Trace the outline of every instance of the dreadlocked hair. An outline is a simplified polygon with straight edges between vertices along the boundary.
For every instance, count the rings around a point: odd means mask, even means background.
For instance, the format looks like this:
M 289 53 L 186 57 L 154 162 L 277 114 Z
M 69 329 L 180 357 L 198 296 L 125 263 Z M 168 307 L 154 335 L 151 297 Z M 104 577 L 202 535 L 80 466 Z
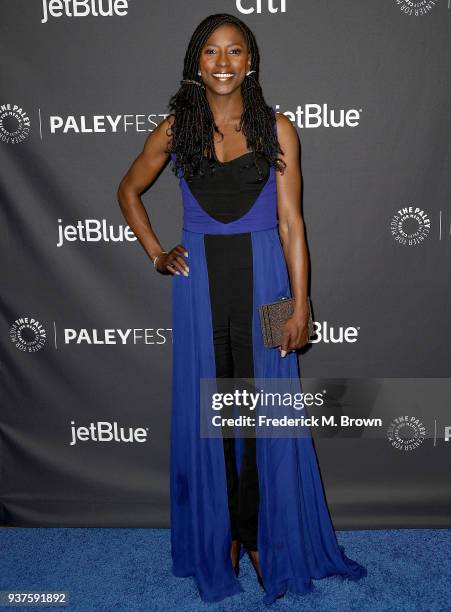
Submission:
M 197 27 L 191 37 L 184 59 L 183 78 L 179 90 L 171 97 L 168 107 L 174 116 L 174 120 L 167 133 L 172 137 L 169 152 L 173 154 L 175 161 L 172 165 L 173 174 L 190 179 L 199 167 L 205 153 L 210 167 L 214 171 L 212 159 L 218 161 L 216 157 L 213 138 L 214 132 L 223 135 L 215 123 L 205 92 L 205 87 L 199 79 L 198 72 L 200 52 L 213 31 L 220 26 L 227 23 L 235 25 L 242 32 L 251 56 L 251 64 L 250 68 L 253 72 L 245 77 L 241 87 L 244 108 L 237 131 L 242 131 L 246 138 L 247 147 L 254 152 L 253 161 L 261 177 L 261 170 L 255 161 L 256 157 L 265 157 L 271 166 L 282 173 L 287 164 L 277 156 L 279 152 L 283 154 L 277 139 L 275 112 L 266 104 L 259 80 L 260 55 L 254 34 L 246 24 L 234 15 L 223 13 L 207 16 Z

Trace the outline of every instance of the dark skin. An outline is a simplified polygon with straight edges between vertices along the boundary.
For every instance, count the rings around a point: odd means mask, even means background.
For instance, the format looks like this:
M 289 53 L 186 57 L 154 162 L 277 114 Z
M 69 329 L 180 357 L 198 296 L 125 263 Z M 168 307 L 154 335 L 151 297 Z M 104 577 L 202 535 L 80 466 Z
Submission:
M 276 113 L 278 139 L 283 152 L 280 156 L 286 163 L 284 174 L 276 172 L 279 227 L 279 233 L 288 269 L 295 305 L 293 314 L 284 324 L 282 344 L 279 349 L 283 358 L 288 351 L 299 349 L 308 344 L 308 256 L 303 218 L 301 212 L 301 179 L 298 136 L 295 128 L 289 119 L 280 113 Z M 232 24 L 224 24 L 216 29 L 210 36 L 200 52 L 199 61 L 200 76 L 206 88 L 206 96 L 216 123 L 224 137 L 214 133 L 216 156 L 223 163 L 248 152 L 245 135 L 235 130 L 243 111 L 241 85 L 251 64 L 251 57 L 244 38 L 239 29 Z M 174 115 L 169 115 L 147 138 L 143 150 L 120 182 L 117 195 L 120 207 L 128 224 L 152 260 L 164 250 L 153 230 L 140 196 L 154 181 L 170 158 L 167 153 L 170 137 L 166 133 L 174 121 Z M 166 254 L 159 255 L 155 269 L 164 274 L 180 274 L 189 275 L 189 267 L 185 259 L 189 255 L 183 244 L 178 244 Z M 219 73 L 233 73 L 233 77 L 222 82 L 212 74 Z M 231 553 L 232 561 L 236 564 L 239 547 L 234 540 Z M 252 551 L 252 557 L 259 571 L 258 553 Z

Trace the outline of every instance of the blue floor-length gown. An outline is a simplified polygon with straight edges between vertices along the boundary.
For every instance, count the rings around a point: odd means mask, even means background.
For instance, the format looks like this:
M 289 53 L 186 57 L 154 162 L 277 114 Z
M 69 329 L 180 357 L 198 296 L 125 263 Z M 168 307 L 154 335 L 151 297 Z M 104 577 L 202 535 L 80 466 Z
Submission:
M 221 437 L 209 438 L 200 436 L 199 396 L 201 378 L 215 379 L 215 362 L 207 265 L 204 247 L 204 234 L 251 233 L 253 257 L 253 314 L 252 321 L 254 373 L 256 379 L 287 378 L 299 380 L 300 375 L 296 352 L 290 352 L 282 359 L 279 350 L 264 347 L 257 306 L 291 295 L 287 267 L 277 228 L 277 194 L 275 168 L 271 167 L 268 180 L 250 210 L 236 221 L 224 224 L 212 218 L 200 206 L 183 177 L 179 177 L 183 207 L 183 225 L 181 242 L 188 251 L 189 276 L 174 275 L 172 281 L 173 360 L 170 475 L 172 573 L 179 577 L 193 576 L 202 601 L 215 602 L 244 591 L 232 567 L 230 556 L 231 536 L 223 442 Z M 279 593 L 289 591 L 302 595 L 313 589 L 312 580 L 336 574 L 354 581 L 366 575 L 366 568 L 346 556 L 337 541 L 326 503 L 311 435 L 301 437 L 257 438 L 257 462 L 260 498 L 258 525 L 258 545 L 260 565 L 265 586 L 264 603 L 272 604 Z

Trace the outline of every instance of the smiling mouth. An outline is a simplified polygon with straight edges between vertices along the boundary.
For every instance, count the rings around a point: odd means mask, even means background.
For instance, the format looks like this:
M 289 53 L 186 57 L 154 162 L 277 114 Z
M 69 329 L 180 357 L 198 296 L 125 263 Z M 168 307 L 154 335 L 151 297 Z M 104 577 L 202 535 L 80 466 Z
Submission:
M 216 79 L 222 82 L 224 82 L 234 77 L 236 75 L 233 73 L 213 73 L 212 76 Z

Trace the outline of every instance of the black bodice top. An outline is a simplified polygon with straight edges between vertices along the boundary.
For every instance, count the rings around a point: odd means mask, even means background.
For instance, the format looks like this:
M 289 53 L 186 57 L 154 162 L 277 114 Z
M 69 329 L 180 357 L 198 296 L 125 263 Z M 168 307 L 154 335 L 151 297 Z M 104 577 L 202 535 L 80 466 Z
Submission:
M 191 191 L 204 211 L 218 222 L 229 223 L 238 219 L 245 215 L 252 207 L 269 178 L 270 164 L 264 157 L 256 157 L 252 151 L 226 162 L 209 161 L 206 157 L 203 158 L 200 167 L 203 172 L 202 175 L 199 168 L 192 178 L 188 179 L 187 183 Z

